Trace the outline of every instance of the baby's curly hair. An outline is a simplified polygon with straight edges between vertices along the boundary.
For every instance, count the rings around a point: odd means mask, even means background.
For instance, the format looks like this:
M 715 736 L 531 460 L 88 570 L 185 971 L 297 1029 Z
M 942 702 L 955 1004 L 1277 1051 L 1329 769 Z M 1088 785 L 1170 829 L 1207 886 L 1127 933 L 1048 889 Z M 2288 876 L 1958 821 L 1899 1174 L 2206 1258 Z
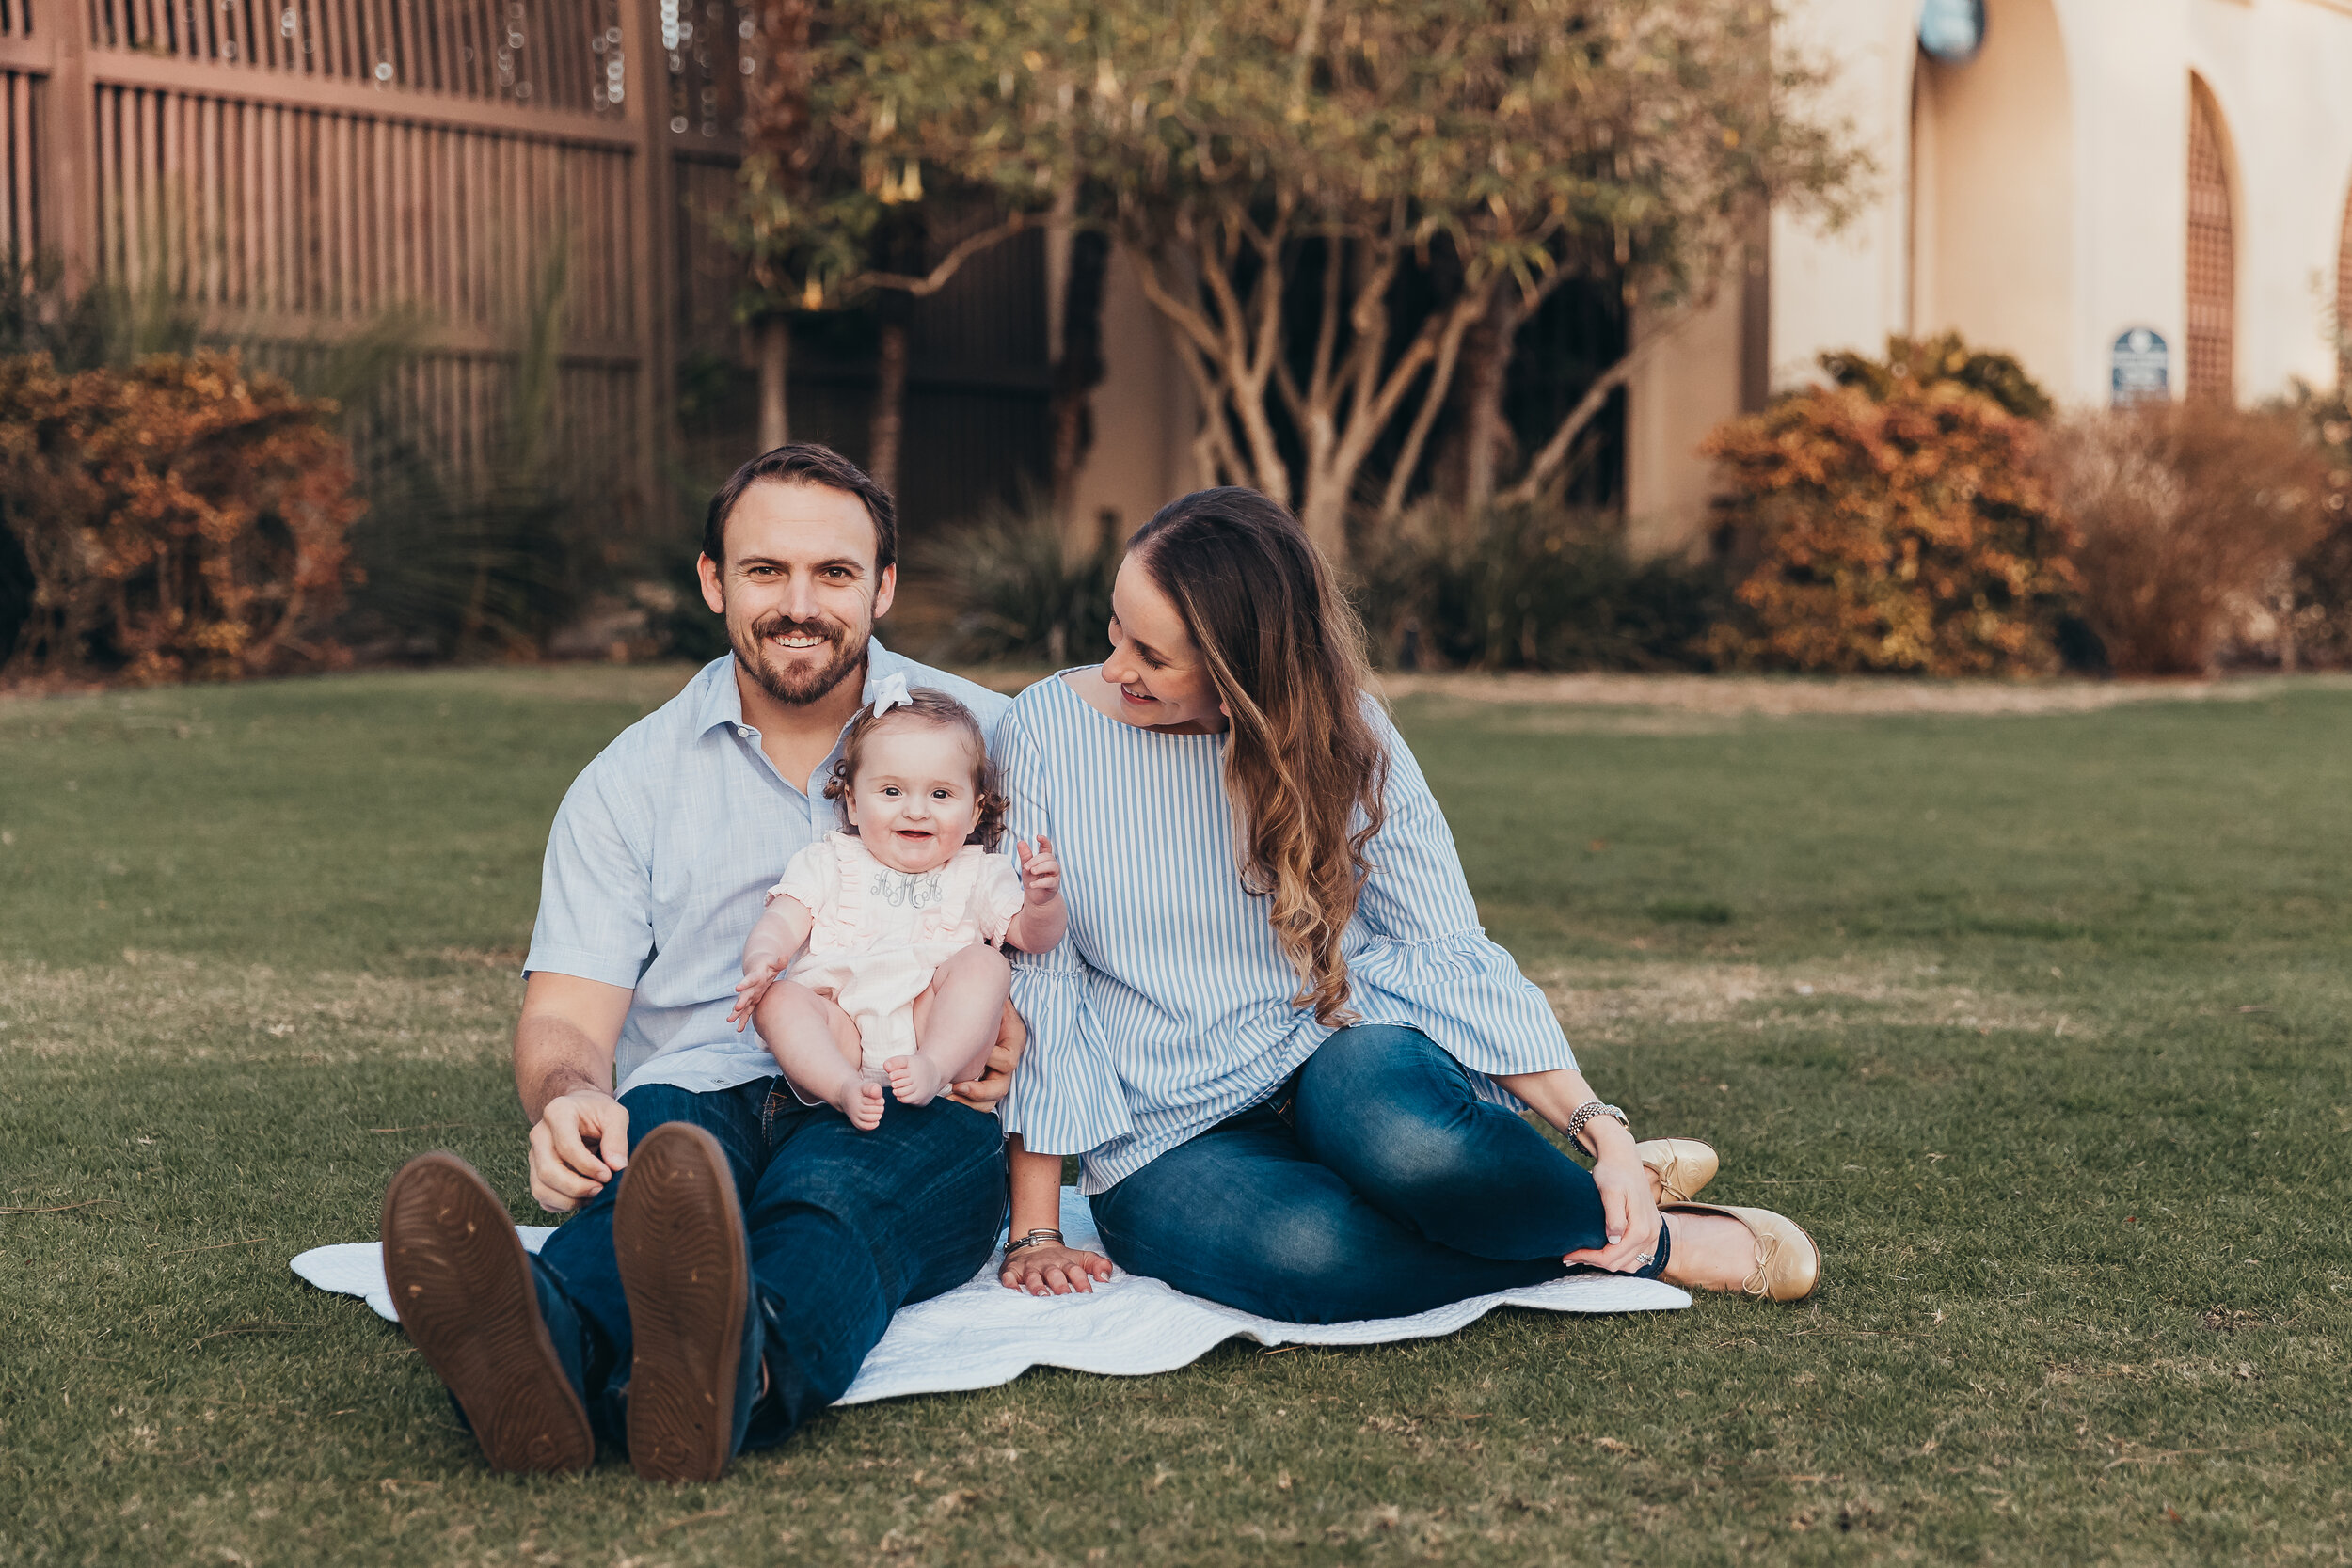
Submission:
M 974 786 L 978 810 L 975 828 L 965 841 L 994 853 L 1003 835 L 1008 800 L 997 768 L 988 754 L 985 736 L 975 715 L 956 698 L 935 689 L 914 688 L 910 691 L 912 702 L 876 714 L 870 706 L 861 710 L 846 731 L 841 757 L 834 763 L 823 794 L 835 801 L 843 831 L 855 832 L 849 818 L 849 798 L 866 740 L 879 727 L 893 722 L 919 722 L 960 730 L 967 739 L 974 761 Z

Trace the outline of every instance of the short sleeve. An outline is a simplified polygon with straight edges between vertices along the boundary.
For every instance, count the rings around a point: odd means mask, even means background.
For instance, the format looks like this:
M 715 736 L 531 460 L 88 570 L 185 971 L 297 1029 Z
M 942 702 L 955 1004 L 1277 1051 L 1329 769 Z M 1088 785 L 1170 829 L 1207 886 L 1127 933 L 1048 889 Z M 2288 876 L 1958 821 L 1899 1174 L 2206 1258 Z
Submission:
M 819 916 L 835 899 L 840 884 L 838 859 L 828 834 L 803 847 L 788 861 L 781 879 L 767 892 L 764 902 L 771 902 L 779 896 L 788 896 L 804 905 L 813 916 Z
M 558 973 L 634 990 L 655 950 L 651 871 L 643 843 L 644 817 L 600 756 L 580 773 L 565 795 L 551 827 L 543 864 L 542 896 L 523 973 Z
M 1024 894 L 1014 856 L 993 852 L 983 857 L 967 911 L 986 941 L 995 943 L 1023 907 Z

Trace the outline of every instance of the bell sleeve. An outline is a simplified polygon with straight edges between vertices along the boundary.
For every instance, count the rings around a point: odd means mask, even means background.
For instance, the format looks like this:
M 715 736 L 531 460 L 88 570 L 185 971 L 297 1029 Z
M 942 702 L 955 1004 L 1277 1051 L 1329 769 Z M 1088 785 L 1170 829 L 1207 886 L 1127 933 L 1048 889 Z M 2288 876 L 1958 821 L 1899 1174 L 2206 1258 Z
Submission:
M 1045 955 L 1011 952 L 1011 1002 L 1027 1028 L 1027 1044 L 1000 1109 L 1005 1131 L 1021 1136 L 1030 1153 L 1079 1155 L 1134 1132 L 1125 1088 L 1112 1067 L 1108 1042 L 1091 995 L 1094 974 L 1081 957 L 1073 906 L 1073 933 Z M 1010 836 L 1027 841 L 1052 832 L 1049 775 L 1018 705 L 999 731 L 999 760 L 1009 798 L 1008 826 Z M 1073 895 L 1073 880 L 1066 866 L 1062 884 L 1066 900 Z
M 1548 998 L 1520 971 L 1511 956 L 1484 933 L 1450 829 L 1410 751 L 1382 715 L 1375 721 L 1386 732 L 1390 755 L 1385 823 L 1366 849 L 1372 866 L 1359 896 L 1358 916 L 1362 941 L 1348 953 L 1352 1003 L 1367 1022 L 1394 1022 L 1420 1029 L 1471 1070 L 1492 1076 L 1576 1068 L 1576 1060 Z

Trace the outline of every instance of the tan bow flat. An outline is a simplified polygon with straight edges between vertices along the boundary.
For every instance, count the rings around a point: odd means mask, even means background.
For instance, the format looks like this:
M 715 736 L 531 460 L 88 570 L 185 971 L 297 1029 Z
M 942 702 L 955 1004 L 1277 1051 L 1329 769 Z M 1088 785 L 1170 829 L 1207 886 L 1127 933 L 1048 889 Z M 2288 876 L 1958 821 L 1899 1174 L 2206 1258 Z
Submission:
M 1662 1206 L 1661 1212 L 1720 1215 L 1735 1219 L 1749 1230 L 1755 1242 L 1755 1267 L 1740 1288 L 1750 1298 L 1789 1303 L 1806 1298 L 1817 1288 L 1822 1265 L 1819 1247 L 1802 1227 L 1779 1213 L 1754 1208 L 1687 1203 Z
M 1638 1143 L 1635 1149 L 1643 1165 L 1655 1174 L 1661 1190 L 1661 1203 L 1687 1203 L 1705 1188 L 1719 1171 L 1718 1152 L 1706 1143 L 1692 1139 L 1663 1138 Z

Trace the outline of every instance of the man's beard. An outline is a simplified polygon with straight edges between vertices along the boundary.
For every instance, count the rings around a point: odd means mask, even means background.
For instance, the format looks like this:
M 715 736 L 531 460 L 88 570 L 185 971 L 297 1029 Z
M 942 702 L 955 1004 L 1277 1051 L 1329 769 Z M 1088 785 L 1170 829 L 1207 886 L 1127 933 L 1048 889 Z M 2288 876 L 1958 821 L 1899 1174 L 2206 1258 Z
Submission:
M 785 705 L 799 705 L 814 703 L 833 691 L 841 681 L 862 665 L 867 652 L 863 638 L 852 642 L 844 627 L 828 621 L 797 621 L 774 612 L 754 624 L 747 636 L 730 633 L 738 666 L 748 673 L 771 698 Z M 789 635 L 818 636 L 834 649 L 832 659 L 810 672 L 778 670 L 768 662 L 767 640 Z

